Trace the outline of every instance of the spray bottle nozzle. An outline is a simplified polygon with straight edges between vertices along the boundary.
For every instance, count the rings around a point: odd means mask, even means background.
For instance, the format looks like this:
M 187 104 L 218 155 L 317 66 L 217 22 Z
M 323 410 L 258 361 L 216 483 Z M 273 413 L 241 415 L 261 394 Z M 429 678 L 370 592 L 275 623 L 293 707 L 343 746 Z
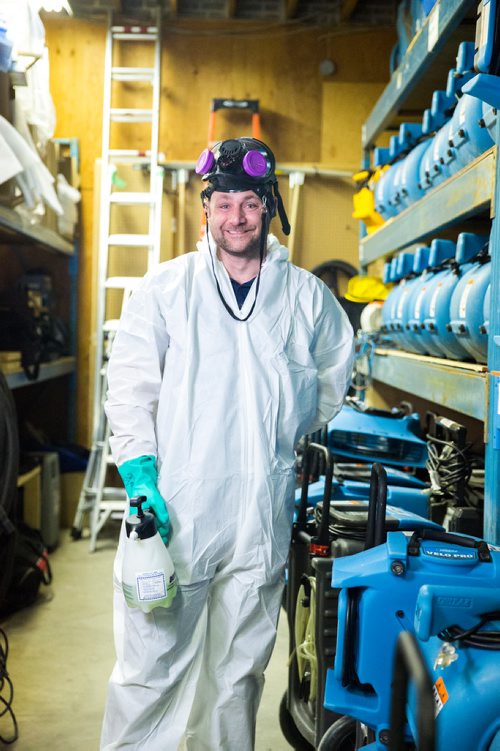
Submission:
M 147 497 L 143 495 L 132 498 L 129 502 L 131 508 L 137 508 L 137 515 L 140 519 L 144 519 L 144 512 L 142 506 L 147 500 Z

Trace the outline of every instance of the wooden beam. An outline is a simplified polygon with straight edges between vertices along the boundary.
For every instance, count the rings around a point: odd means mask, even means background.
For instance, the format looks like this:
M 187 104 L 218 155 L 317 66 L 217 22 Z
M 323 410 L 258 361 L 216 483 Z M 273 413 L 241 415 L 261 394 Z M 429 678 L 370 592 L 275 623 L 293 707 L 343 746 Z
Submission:
M 177 0 L 163 0 L 163 6 L 165 15 L 169 17 L 169 18 L 173 18 L 177 16 L 178 10 L 178 4 Z
M 298 5 L 298 0 L 284 0 L 284 13 L 285 21 L 295 17 L 297 11 Z
M 358 0 L 343 0 L 340 11 L 340 18 L 341 22 L 349 21 L 352 15 L 358 4 Z

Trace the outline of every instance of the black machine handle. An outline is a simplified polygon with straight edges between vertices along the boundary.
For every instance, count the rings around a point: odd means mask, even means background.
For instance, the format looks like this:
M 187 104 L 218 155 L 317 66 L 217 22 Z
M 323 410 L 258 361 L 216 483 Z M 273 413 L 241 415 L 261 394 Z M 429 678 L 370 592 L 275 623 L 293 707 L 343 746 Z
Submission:
M 387 472 L 380 463 L 373 463 L 370 480 L 370 490 L 365 550 L 383 544 L 386 540 L 386 531 L 385 526 L 387 494 Z M 359 588 L 348 589 L 346 613 L 344 643 L 342 659 L 342 686 L 354 686 L 363 689 L 356 672 L 356 653 L 358 622 L 358 606 L 360 594 Z
M 373 463 L 371 471 L 369 501 L 366 538 L 364 550 L 385 543 L 386 539 L 385 523 L 387 498 L 387 473 L 383 466 L 379 463 Z
M 305 449 L 303 457 L 303 476 L 301 490 L 301 497 L 298 515 L 297 516 L 297 530 L 302 531 L 307 530 L 307 518 L 308 492 L 311 462 L 313 455 L 318 454 L 323 456 L 325 467 L 325 482 L 323 496 L 323 505 L 322 516 L 317 536 L 311 542 L 312 552 L 319 554 L 324 550 L 323 554 L 329 554 L 329 516 L 333 477 L 333 458 L 329 449 L 325 446 L 317 443 L 310 442 Z
M 432 540 L 460 546 L 471 549 L 476 549 L 478 552 L 478 559 L 484 562 L 491 562 L 492 559 L 488 545 L 485 540 L 481 540 L 446 532 L 447 531 L 431 528 L 425 528 L 414 531 L 408 544 L 408 555 L 417 556 L 420 554 L 420 543 L 424 540 Z
M 435 723 L 433 685 L 432 680 L 415 637 L 412 633 L 404 631 L 399 636 L 396 646 L 393 673 L 390 729 L 389 742 L 389 751 L 404 751 L 407 747 L 405 741 L 406 707 L 408 686 L 410 677 L 415 685 L 417 704 L 417 723 L 418 751 L 435 751 Z
M 218 98 L 213 98 L 211 106 L 212 111 L 215 112 L 220 109 L 246 109 L 250 110 L 254 113 L 259 113 L 259 100 L 246 99 Z

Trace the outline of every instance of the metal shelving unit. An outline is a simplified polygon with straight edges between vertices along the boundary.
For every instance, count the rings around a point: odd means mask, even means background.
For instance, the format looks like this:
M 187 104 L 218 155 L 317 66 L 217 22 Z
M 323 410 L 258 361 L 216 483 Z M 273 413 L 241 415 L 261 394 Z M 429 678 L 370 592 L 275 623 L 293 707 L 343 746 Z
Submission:
M 426 71 L 434 65 L 451 34 L 477 2 L 469 0 L 439 0 L 432 10 L 421 29 L 412 41 L 401 63 L 392 75 L 391 79 L 369 116 L 363 127 L 362 134 L 362 147 L 368 149 L 374 145 L 376 139 L 390 124 L 419 82 Z
M 370 372 L 374 379 L 485 422 L 486 446 L 484 536 L 490 542 L 500 544 L 500 247 L 500 219 L 494 208 L 500 205 L 500 168 L 497 152 L 500 141 L 500 118 L 496 127 L 496 146 L 393 219 L 388 220 L 379 230 L 360 239 L 360 265 L 365 268 L 370 263 L 423 240 L 428 240 L 444 230 L 453 229 L 470 216 L 486 216 L 493 219 L 490 246 L 492 259 L 491 307 L 487 366 L 473 366 L 469 364 L 412 355 L 394 350 L 375 352 Z M 362 138 L 365 166 L 369 165 L 370 152 L 377 138 L 388 126 L 395 124 L 400 111 L 431 65 L 435 63 L 450 37 L 475 5 L 468 0 L 438 0 L 421 30 L 412 42 L 404 58 L 363 126 Z
M 73 373 L 76 366 L 76 358 L 72 356 L 66 356 L 50 362 L 41 364 L 38 378 L 34 381 L 28 379 L 22 370 L 11 373 L 4 374 L 9 388 L 14 389 L 66 375 Z
M 74 251 L 74 246 L 55 232 L 45 227 L 35 224 L 30 224 L 14 210 L 4 206 L 0 206 L 0 235 L 8 240 L 17 239 L 29 242 L 42 247 L 47 250 L 60 253 L 67 255 L 73 255 Z
M 397 216 L 390 219 L 375 232 L 364 237 L 360 244 L 360 265 L 365 266 L 373 261 L 398 249 L 402 249 L 435 236 L 442 229 L 469 217 L 491 209 L 496 173 L 497 147 L 493 147 L 451 178 L 436 187 L 414 205 L 406 209 Z
M 484 420 L 488 394 L 487 373 L 486 366 L 442 360 L 438 358 L 417 356 L 397 350 L 389 350 L 377 349 L 371 370 L 371 377 L 378 381 L 477 419 Z
M 22 369 L 4 373 L 9 388 L 13 390 L 66 376 L 70 377 L 68 383 L 68 398 L 71 405 L 75 405 L 76 393 L 76 333 L 77 305 L 76 301 L 78 268 L 78 239 L 71 243 L 53 230 L 38 224 L 32 224 L 12 208 L 0 205 L 0 242 L 9 245 L 20 245 L 34 248 L 42 253 L 54 254 L 65 258 L 67 273 L 67 287 L 69 291 L 69 308 L 68 312 L 69 334 L 69 355 L 41 364 L 37 380 L 29 380 Z M 79 141 L 76 137 L 66 139 L 55 139 L 59 143 L 69 147 L 71 156 L 75 161 L 79 172 Z M 73 407 L 69 410 L 68 435 L 71 438 L 74 434 L 75 411 Z

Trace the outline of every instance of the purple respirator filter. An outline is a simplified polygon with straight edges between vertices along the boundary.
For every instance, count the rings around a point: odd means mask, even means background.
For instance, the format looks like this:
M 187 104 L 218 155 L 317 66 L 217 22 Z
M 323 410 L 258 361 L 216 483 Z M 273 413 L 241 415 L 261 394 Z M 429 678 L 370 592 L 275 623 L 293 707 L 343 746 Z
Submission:
M 242 166 L 245 173 L 252 177 L 261 177 L 265 175 L 268 169 L 268 164 L 266 159 L 258 150 L 251 150 L 245 153 L 242 162 Z M 199 157 L 196 164 L 195 169 L 196 174 L 201 175 L 208 173 L 214 166 L 216 160 L 214 154 L 210 149 L 206 148 Z

